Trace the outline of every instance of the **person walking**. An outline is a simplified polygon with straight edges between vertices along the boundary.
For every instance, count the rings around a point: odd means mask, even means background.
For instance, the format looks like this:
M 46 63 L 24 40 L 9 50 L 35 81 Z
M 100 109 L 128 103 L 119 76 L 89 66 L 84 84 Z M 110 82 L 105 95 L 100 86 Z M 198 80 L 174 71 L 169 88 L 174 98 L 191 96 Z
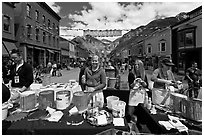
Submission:
M 55 61 L 52 66 L 53 71 L 52 72 L 52 76 L 56 76 L 57 69 L 57 65 Z
M 60 77 L 62 76 L 61 69 L 62 71 L 62 66 L 60 62 L 58 62 L 57 65 L 57 76 Z

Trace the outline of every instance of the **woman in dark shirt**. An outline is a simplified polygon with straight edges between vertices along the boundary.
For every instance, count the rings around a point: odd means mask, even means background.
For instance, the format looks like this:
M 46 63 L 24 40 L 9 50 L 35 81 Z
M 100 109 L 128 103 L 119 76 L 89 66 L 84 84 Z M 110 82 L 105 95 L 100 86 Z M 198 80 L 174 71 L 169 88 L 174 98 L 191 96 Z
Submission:
M 142 94 L 138 95 L 138 91 L 139 89 L 134 90 L 133 87 L 134 87 L 136 83 L 135 82 L 136 79 L 139 78 L 141 79 L 141 83 L 143 87 L 143 88 L 147 88 L 148 87 L 148 83 L 147 78 L 145 72 L 144 66 L 142 61 L 138 59 L 135 62 L 135 63 L 131 72 L 129 73 L 128 78 L 129 85 L 130 89 L 129 101 L 128 106 L 128 112 L 130 116 L 132 121 L 135 122 L 137 121 L 137 117 L 134 115 L 135 111 L 136 108 L 135 108 L 138 104 L 138 102 L 142 102 L 142 99 L 144 102 L 144 98 L 145 94 Z

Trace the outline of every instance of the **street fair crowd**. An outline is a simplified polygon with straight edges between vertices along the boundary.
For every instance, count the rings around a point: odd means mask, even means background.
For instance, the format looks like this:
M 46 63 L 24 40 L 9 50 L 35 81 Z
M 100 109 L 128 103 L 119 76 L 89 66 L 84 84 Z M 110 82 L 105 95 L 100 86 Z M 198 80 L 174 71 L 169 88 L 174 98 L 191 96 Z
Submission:
M 7 84 L 3 79 L 2 88 L 2 124 L 3 134 L 100 134 L 125 135 L 142 134 L 143 124 L 147 124 L 150 131 L 149 134 L 189 134 L 193 130 L 202 132 L 202 107 L 201 72 L 197 67 L 197 63 L 193 62 L 192 67 L 188 69 L 185 78 L 188 82 L 189 86 L 185 90 L 182 82 L 175 79 L 174 75 L 170 68 L 175 65 L 167 58 L 161 60 L 159 67 L 153 71 L 150 79 L 153 83 L 153 88 L 148 88 L 150 87 L 146 72 L 143 63 L 140 59 L 136 59 L 128 75 L 128 80 L 126 83 L 122 82 L 114 67 L 110 67 L 111 63 L 108 64 L 109 67 L 105 69 L 100 66 L 100 57 L 94 54 L 89 62 L 87 61 L 81 69 L 78 78 L 70 80 L 66 83 L 51 83 L 49 80 L 49 73 L 42 83 L 37 83 L 33 82 L 33 76 L 32 67 L 22 59 L 22 55 L 18 50 L 14 50 L 10 53 L 13 64 L 9 72 Z M 128 94 L 124 100 L 125 94 Z M 160 118 L 165 116 L 165 119 Z M 198 134 L 199 132 L 194 132 Z

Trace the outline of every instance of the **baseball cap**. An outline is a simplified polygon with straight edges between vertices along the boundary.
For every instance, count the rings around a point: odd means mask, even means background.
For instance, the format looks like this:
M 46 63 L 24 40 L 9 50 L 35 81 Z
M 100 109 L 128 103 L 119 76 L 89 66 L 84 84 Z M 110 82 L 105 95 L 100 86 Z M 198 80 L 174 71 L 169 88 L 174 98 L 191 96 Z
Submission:
M 174 66 L 175 64 L 171 62 L 173 61 L 169 60 L 171 59 L 165 58 L 162 60 L 162 63 L 168 66 Z

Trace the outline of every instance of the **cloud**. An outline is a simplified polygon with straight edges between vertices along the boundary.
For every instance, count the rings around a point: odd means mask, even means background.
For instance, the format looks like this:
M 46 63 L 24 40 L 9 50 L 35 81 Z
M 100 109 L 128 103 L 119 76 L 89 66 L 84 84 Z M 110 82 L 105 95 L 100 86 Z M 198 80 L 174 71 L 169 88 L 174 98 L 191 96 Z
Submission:
M 86 29 L 102 29 L 100 30 L 109 29 L 123 29 L 121 30 L 130 29 L 134 29 L 142 25 L 145 25 L 154 20 L 156 16 L 161 16 L 170 17 L 175 16 L 181 12 L 188 12 L 202 5 L 202 3 L 200 2 L 173 2 L 175 3 L 169 2 L 146 2 L 138 4 L 139 3 L 134 2 L 127 4 L 121 4 L 117 2 L 91 2 L 89 3 L 92 8 L 90 9 L 85 8 L 80 11 L 80 14 L 77 13 L 69 14 L 68 18 L 74 21 L 72 25 L 73 28 Z M 84 22 L 86 24 L 84 24 L 80 22 Z
M 59 13 L 61 9 L 61 7 L 54 2 L 46 2 L 47 5 L 51 7 L 50 8 L 56 12 L 57 13 Z
M 146 2 L 141 5 L 134 4 L 132 3 L 128 5 L 125 6 L 120 4 L 116 2 L 102 2 L 104 3 L 98 2 L 92 2 L 88 4 L 90 4 L 92 8 L 91 10 L 82 10 L 80 15 L 78 14 L 70 14 L 69 17 L 70 18 L 75 21 L 81 21 L 89 25 L 83 25 L 81 27 L 81 23 L 78 25 L 77 23 L 73 24 L 73 27 L 80 27 L 94 29 L 129 29 L 133 28 L 133 29 L 141 25 L 144 25 L 155 19 L 156 15 L 165 16 L 165 17 L 176 16 L 178 13 L 183 12 L 188 12 L 201 5 L 203 4 L 201 3 L 195 3 L 191 2 L 181 3 L 176 2 L 176 3 L 167 2 L 163 3 L 153 2 L 150 3 Z M 120 20 L 119 22 L 117 21 Z

